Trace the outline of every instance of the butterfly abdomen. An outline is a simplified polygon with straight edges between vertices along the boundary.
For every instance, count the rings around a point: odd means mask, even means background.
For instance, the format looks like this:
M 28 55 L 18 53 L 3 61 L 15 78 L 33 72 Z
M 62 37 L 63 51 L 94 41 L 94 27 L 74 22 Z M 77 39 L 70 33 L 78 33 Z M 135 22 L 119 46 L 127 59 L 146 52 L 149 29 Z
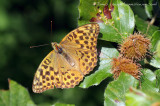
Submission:
M 67 60 L 67 61 L 72 67 L 75 66 L 75 62 L 74 61 L 70 56 L 65 53 L 63 53 L 64 58 Z

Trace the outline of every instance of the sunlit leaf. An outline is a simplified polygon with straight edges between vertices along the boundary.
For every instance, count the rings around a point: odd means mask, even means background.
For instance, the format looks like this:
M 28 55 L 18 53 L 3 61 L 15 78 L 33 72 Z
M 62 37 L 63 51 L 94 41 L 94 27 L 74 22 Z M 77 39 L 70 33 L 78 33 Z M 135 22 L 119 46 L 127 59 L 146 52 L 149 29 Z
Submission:
M 153 7 L 151 6 L 153 6 L 152 2 L 154 1 L 152 0 L 148 0 L 149 3 L 147 4 L 145 4 L 145 11 L 148 17 L 151 18 L 152 16 L 152 11 Z
M 104 105 L 107 106 L 117 106 L 122 105 L 120 106 L 125 106 L 125 93 L 128 92 L 130 87 L 136 87 L 138 83 L 138 82 L 135 78 L 128 74 L 122 72 L 117 80 L 113 81 L 110 83 L 109 84 L 105 90 L 104 96 L 105 98 Z
M 160 104 L 160 94 L 159 93 L 147 92 L 143 92 L 139 90 L 137 90 L 133 88 L 132 89 L 131 87 L 130 92 L 127 93 L 125 97 L 126 97 L 126 106 L 152 106 L 150 105 L 155 106 L 159 106 Z
M 151 70 L 147 69 L 142 69 L 141 71 L 143 74 L 141 80 L 141 87 L 143 91 L 150 91 L 155 92 L 159 92 L 159 89 L 156 83 L 156 76 Z
M 159 89 L 160 92 L 160 69 L 155 71 L 156 79 L 156 85 Z
M 158 30 L 159 31 L 155 31 L 152 36 L 151 42 L 152 46 L 151 44 L 152 47 L 151 48 L 152 52 L 156 51 L 157 46 L 158 42 L 159 40 L 160 42 L 160 31 Z
M 154 54 L 152 60 L 151 58 L 150 65 L 151 65 L 155 67 L 160 68 L 160 31 L 156 31 L 152 36 L 151 42 L 152 46 L 151 50 L 153 53 Z

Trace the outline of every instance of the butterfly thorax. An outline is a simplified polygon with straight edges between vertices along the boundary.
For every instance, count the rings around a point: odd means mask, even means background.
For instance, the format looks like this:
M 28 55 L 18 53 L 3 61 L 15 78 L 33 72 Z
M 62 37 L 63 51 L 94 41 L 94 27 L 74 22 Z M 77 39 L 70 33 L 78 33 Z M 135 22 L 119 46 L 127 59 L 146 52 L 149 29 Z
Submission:
M 52 42 L 51 44 L 55 52 L 61 55 L 62 57 L 63 55 L 64 60 L 65 58 L 67 62 L 73 67 L 75 66 L 75 62 L 70 55 L 68 55 L 64 49 L 63 49 L 61 45 L 55 42 Z
M 55 51 L 57 53 L 62 54 L 63 53 L 63 49 L 62 49 L 61 45 L 56 42 L 51 42 L 52 47 Z

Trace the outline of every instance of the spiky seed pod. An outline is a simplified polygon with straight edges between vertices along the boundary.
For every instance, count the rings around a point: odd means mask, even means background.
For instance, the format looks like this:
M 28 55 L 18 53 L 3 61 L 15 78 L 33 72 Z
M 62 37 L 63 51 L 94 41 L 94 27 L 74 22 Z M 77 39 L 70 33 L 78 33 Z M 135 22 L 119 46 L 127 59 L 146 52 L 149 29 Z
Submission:
M 146 38 L 142 35 L 140 33 L 136 33 L 133 35 L 131 35 L 126 38 L 120 46 L 120 53 L 125 57 L 129 59 L 131 59 L 135 61 L 138 61 L 143 59 L 148 51 L 150 47 L 150 40 Z
M 112 72 L 114 75 L 113 74 L 114 79 L 117 79 L 119 76 L 121 72 L 123 72 L 127 73 L 131 75 L 137 79 L 139 80 L 140 79 L 140 75 L 142 75 L 142 73 L 138 70 L 140 69 L 140 65 L 135 63 L 131 60 L 123 57 L 119 57 L 117 58 L 113 58 L 112 65 Z

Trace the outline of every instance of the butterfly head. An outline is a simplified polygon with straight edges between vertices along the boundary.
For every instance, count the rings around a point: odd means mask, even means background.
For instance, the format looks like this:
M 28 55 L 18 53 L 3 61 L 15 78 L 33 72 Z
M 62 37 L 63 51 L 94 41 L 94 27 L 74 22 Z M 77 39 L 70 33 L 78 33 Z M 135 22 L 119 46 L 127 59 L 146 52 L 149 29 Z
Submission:
M 56 42 L 51 42 L 52 47 L 55 51 L 57 53 L 61 54 L 63 51 L 62 47 L 61 46 L 61 45 Z

